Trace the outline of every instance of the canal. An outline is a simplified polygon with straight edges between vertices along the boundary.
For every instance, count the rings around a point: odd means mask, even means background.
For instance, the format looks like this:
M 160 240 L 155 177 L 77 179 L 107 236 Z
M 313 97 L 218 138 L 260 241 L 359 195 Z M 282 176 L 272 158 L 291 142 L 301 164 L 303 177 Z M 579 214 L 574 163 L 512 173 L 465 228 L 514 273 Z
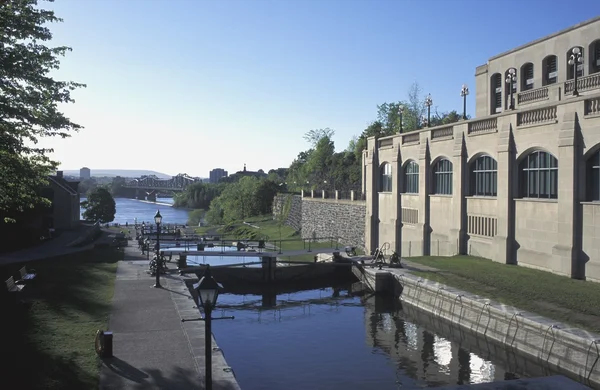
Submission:
M 237 295 L 226 293 L 220 295 L 214 316 L 235 316 L 235 320 L 216 321 L 213 327 L 214 335 L 242 389 L 281 389 L 294 390 L 317 389 L 339 390 L 360 389 L 413 389 L 455 384 L 481 383 L 517 378 L 521 376 L 545 374 L 534 363 L 527 365 L 529 372 L 524 372 L 497 355 L 492 356 L 486 340 L 468 341 L 458 340 L 444 328 L 434 329 L 436 320 L 414 308 L 402 308 L 398 300 L 387 300 L 364 293 L 355 293 L 347 286 L 332 286 L 327 288 L 277 295 L 275 300 L 256 295 Z M 151 221 L 158 206 L 165 223 L 186 223 L 187 211 L 129 199 L 116 199 L 117 207 L 115 222 Z

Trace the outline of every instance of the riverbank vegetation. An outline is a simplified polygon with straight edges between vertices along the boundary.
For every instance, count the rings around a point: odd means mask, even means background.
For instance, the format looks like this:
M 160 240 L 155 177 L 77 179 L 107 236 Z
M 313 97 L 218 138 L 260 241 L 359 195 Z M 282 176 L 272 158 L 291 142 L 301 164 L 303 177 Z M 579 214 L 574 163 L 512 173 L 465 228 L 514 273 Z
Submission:
M 543 271 L 517 266 L 511 266 L 494 262 L 490 260 L 468 256 L 440 257 L 433 256 L 429 257 L 412 257 L 407 260 L 432 267 L 439 271 L 414 271 L 417 275 L 472 293 L 488 297 L 497 301 L 553 319 L 595 332 L 600 332 L 600 284 L 577 280 Z
M 113 294 L 117 261 L 122 259 L 122 252 L 107 248 L 78 253 L 27 264 L 29 268 L 35 269 L 38 275 L 23 291 L 31 301 L 27 306 L 13 301 L 4 294 L 1 306 L 5 312 L 0 325 L 0 334 L 4 335 L 2 348 L 9 353 L 3 363 L 3 384 L 18 384 L 18 388 L 35 389 L 90 389 L 98 387 L 100 360 L 94 351 L 94 340 L 96 329 L 107 329 L 108 318 Z M 3 280 L 16 273 L 22 264 L 0 267 Z

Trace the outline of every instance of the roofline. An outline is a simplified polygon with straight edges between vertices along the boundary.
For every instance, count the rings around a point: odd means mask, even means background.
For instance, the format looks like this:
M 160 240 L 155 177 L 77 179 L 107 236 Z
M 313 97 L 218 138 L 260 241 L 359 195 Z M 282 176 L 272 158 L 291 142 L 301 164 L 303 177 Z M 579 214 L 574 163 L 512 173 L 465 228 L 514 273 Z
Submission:
M 600 16 L 596 17 L 588 20 L 577 24 L 567 28 L 530 42 L 489 58 L 488 62 L 513 53 L 519 51 L 528 47 L 545 41 L 579 28 L 593 23 L 599 21 L 600 21 Z
M 64 185 L 58 181 L 55 177 L 51 176 L 49 176 L 49 180 L 53 182 L 58 186 L 71 195 L 78 195 L 77 191 L 76 191 L 67 185 Z

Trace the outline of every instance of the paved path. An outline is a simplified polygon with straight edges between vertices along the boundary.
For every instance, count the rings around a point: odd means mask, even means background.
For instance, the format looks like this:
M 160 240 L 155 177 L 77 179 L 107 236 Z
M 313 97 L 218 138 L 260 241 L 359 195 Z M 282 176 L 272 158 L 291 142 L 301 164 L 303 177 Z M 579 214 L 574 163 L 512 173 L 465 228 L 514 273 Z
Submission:
M 13 252 L 0 255 L 0 266 L 9 264 L 34 261 L 88 250 L 94 248 L 93 244 L 77 247 L 67 247 L 83 234 L 85 234 L 87 227 L 82 227 L 84 228 L 72 231 L 64 231 L 61 235 L 35 247 L 28 248 Z
M 204 323 L 200 321 L 180 323 L 181 318 L 198 318 L 199 313 L 182 277 L 172 274 L 161 277 L 162 289 L 151 288 L 155 279 L 147 273 L 148 261 L 140 253 L 134 241 L 129 241 L 130 246 L 125 248 L 125 260 L 118 263 L 115 291 L 109 323 L 109 330 L 113 332 L 113 358 L 105 360 L 101 370 L 100 389 L 204 389 Z M 213 389 L 218 390 L 238 390 L 239 386 L 236 381 L 233 373 L 226 363 L 222 352 L 217 349 L 213 354 Z M 216 347 L 214 337 L 212 346 Z

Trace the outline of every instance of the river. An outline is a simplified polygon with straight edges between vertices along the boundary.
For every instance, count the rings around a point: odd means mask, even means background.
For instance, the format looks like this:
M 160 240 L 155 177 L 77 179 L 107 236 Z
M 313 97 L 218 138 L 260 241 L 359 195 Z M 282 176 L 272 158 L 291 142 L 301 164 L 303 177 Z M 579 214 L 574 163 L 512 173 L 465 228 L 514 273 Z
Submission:
M 163 217 L 163 223 L 168 224 L 187 224 L 189 211 L 172 207 L 173 202 L 173 198 L 158 198 L 157 203 L 149 202 L 126 198 L 115 198 L 116 208 L 116 214 L 113 223 L 125 224 L 126 223 L 131 224 L 135 223 L 137 217 L 138 223 L 152 221 L 158 209 Z M 83 209 L 80 211 L 83 213 Z
M 345 390 L 360 389 L 414 389 L 456 384 L 479 383 L 519 378 L 506 364 L 489 355 L 491 350 L 484 339 L 477 342 L 480 350 L 451 340 L 451 334 L 442 334 L 444 330 L 435 331 L 431 327 L 435 320 L 424 320 L 422 316 L 412 317 L 395 302 L 377 305 L 374 298 L 352 295 L 333 287 L 324 289 L 305 291 L 277 296 L 275 308 L 263 303 L 263 296 L 249 295 L 220 294 L 215 317 L 234 315 L 236 320 L 216 321 L 212 328 L 218 344 L 224 352 L 228 364 L 233 368 L 241 388 L 245 390 L 262 389 L 304 390 L 309 389 Z M 186 223 L 189 212 L 163 204 L 148 203 L 136 200 L 120 198 L 116 200 L 117 212 L 114 222 L 121 224 L 152 220 L 156 210 L 160 209 L 164 223 Z M 159 199 L 158 203 L 172 203 L 172 199 Z

